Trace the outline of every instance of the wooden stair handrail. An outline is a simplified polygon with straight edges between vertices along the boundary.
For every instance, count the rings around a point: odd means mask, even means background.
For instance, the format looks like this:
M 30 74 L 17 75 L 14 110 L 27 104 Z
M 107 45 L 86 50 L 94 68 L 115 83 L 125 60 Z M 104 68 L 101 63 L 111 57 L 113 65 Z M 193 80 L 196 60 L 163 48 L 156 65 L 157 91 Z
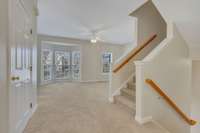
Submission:
M 144 49 L 146 46 L 150 44 L 150 42 L 151 42 L 158 36 L 155 34 L 149 38 L 144 44 L 135 48 L 134 51 L 136 48 L 136 51 L 134 53 L 127 57 L 128 58 L 124 60 L 126 61 L 124 61 L 113 70 L 114 73 L 118 72 L 121 68 L 125 66 L 129 61 L 139 53 L 140 53 L 140 51 Z M 130 54 L 132 52 L 131 50 Z
M 159 95 L 163 97 L 166 102 L 179 114 L 188 124 L 192 126 L 196 124 L 197 122 L 187 117 L 183 111 L 181 111 L 181 109 L 171 100 L 169 96 L 168 97 L 166 93 L 165 95 L 165 91 L 164 93 L 161 88 L 157 85 L 156 84 L 153 80 L 149 79 L 146 79 L 146 83 L 150 85 Z

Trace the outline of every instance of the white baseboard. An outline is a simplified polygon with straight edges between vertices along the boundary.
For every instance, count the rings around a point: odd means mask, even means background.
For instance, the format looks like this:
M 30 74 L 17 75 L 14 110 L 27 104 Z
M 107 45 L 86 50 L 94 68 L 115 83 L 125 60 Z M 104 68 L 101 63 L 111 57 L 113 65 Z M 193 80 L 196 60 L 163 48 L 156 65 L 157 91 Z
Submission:
M 82 80 L 72 81 L 66 80 L 63 80 L 59 81 L 55 81 L 43 83 L 40 83 L 39 87 L 43 87 L 49 85 L 57 83 L 64 83 L 62 82 L 68 83 L 66 82 L 73 83 L 89 83 L 102 82 L 110 82 L 107 80 L 84 80 L 86 81 Z
M 26 127 L 30 119 L 33 115 L 34 113 L 37 109 L 37 105 L 35 105 L 35 106 L 32 110 L 28 111 L 24 117 L 24 118 L 18 126 L 17 133 L 22 133 Z
M 110 82 L 107 80 L 83 80 L 79 82 L 84 83 L 99 82 Z
M 30 114 L 30 112 L 26 112 L 23 118 L 24 119 L 19 120 L 21 121 L 16 125 L 16 132 L 18 133 L 22 133 L 24 130 L 29 120 L 31 112 Z
M 135 120 L 140 124 L 142 125 L 149 122 L 152 122 L 153 120 L 152 116 L 150 116 L 143 118 L 135 116 Z
M 32 110 L 31 116 L 35 113 L 38 107 L 38 104 L 36 104 Z
M 146 123 L 152 122 L 153 123 L 164 131 L 166 131 L 163 133 L 170 133 L 167 129 L 160 125 L 160 123 L 159 123 L 152 118 L 152 116 L 150 116 L 143 118 L 135 116 L 135 120 L 140 124 L 142 125 Z
M 109 98 L 109 102 L 112 103 L 114 102 L 114 96 L 120 95 L 121 94 L 120 90 L 123 89 L 121 87 L 117 89 Z

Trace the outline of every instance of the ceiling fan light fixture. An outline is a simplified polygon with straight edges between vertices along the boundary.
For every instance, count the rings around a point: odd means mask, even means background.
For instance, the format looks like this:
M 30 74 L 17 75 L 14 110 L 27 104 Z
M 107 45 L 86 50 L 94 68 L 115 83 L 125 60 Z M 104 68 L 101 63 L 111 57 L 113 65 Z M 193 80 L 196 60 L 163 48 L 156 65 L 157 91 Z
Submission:
M 90 42 L 94 44 L 97 43 L 97 39 L 98 38 L 94 37 L 89 41 L 92 41 Z
M 95 39 L 91 39 L 91 43 L 97 43 L 97 40 Z

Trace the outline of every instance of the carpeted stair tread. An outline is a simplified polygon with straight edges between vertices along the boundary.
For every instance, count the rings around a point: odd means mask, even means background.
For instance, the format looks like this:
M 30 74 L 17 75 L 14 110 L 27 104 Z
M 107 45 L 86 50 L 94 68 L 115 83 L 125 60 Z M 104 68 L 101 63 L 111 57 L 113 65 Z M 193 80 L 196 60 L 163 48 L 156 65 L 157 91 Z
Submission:
M 122 90 L 121 88 L 121 95 L 122 95 L 133 100 L 135 99 L 135 90 L 127 88 L 123 88 Z
M 135 104 L 134 100 L 130 100 L 130 99 L 122 95 L 119 95 L 114 97 L 115 101 L 116 104 L 120 104 L 125 106 L 126 107 L 127 107 L 132 110 L 135 110 Z

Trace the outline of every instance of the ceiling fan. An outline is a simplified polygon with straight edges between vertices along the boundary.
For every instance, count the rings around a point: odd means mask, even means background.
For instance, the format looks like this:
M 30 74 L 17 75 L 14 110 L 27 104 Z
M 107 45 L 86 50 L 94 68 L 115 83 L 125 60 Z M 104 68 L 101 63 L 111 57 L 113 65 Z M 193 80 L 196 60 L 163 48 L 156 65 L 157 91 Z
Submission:
M 99 41 L 104 42 L 106 41 L 102 39 L 100 35 L 100 33 L 105 32 L 113 27 L 111 26 L 98 26 L 98 28 L 88 28 L 88 26 L 86 26 L 82 24 L 81 23 L 82 27 L 81 29 L 82 31 L 81 35 L 85 36 L 89 38 L 90 38 L 90 42 L 93 44 L 97 43 Z
M 100 38 L 100 35 L 97 34 L 100 32 L 97 32 L 91 31 L 91 37 L 90 42 L 94 44 L 98 42 L 99 41 L 105 42 L 103 41 L 106 41 Z

